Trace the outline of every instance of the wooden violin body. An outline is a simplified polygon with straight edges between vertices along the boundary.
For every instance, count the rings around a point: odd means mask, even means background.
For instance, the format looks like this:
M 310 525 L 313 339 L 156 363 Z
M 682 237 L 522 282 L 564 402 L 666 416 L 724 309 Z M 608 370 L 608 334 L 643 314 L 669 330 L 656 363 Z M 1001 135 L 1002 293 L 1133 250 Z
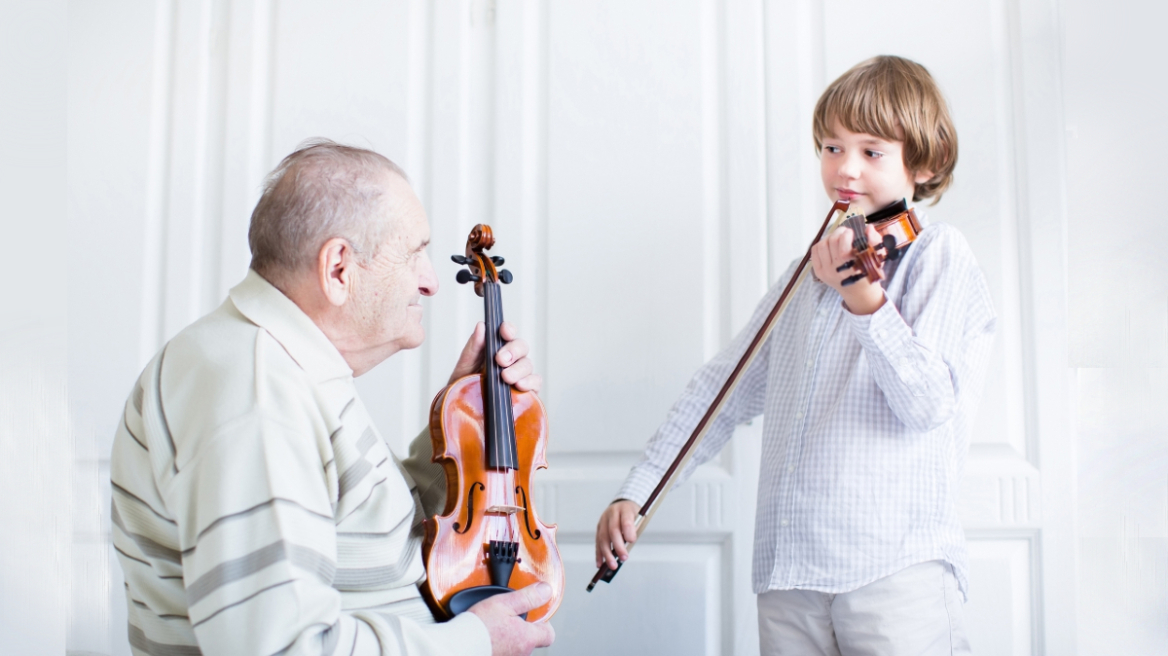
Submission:
M 501 471 L 486 467 L 483 401 L 481 375 L 462 377 L 435 398 L 431 408 L 431 434 L 435 457 L 446 471 L 447 501 L 443 515 L 426 520 L 423 548 L 428 577 L 422 588 L 445 610 L 452 596 L 461 589 L 492 584 L 488 556 L 492 521 L 505 517 L 514 523 L 520 538 L 516 561 L 507 587 L 517 589 L 542 581 L 553 587 L 551 602 L 528 613 L 528 622 L 546 621 L 557 609 L 563 597 L 564 573 L 556 542 L 556 527 L 544 524 L 537 515 L 531 493 L 533 470 L 546 468 L 547 419 L 542 402 L 534 393 L 510 391 L 515 415 L 518 470 Z M 494 508 L 489 491 L 511 490 L 518 509 Z
M 544 407 L 536 393 L 517 391 L 503 381 L 494 357 L 504 343 L 498 332 L 503 319 L 498 281 L 510 282 L 511 274 L 494 268 L 503 258 L 488 258 L 480 252 L 494 244 L 489 227 L 480 225 L 470 235 L 466 256 L 454 256 L 455 261 L 470 268 L 459 272 L 458 282 L 475 282 L 476 292 L 485 299 L 487 340 L 483 373 L 460 378 L 437 395 L 431 406 L 430 426 L 434 461 L 443 465 L 447 491 L 444 514 L 427 519 L 424 524 L 423 557 L 428 579 L 419 587 L 434 615 L 447 620 L 487 597 L 543 581 L 553 589 L 550 601 L 526 613 L 527 622 L 546 622 L 562 602 L 565 580 L 563 566 L 556 542 L 556 526 L 543 524 L 537 513 L 532 492 L 532 474 L 545 467 L 548 424 Z

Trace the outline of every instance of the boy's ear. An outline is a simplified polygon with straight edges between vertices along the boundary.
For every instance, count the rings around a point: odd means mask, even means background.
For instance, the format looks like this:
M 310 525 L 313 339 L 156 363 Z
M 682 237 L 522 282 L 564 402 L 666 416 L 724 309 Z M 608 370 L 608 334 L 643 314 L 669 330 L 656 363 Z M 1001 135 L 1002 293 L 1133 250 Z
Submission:
M 918 171 L 914 176 L 914 184 L 922 184 L 928 181 L 934 177 L 934 172 L 925 170 L 927 171 Z

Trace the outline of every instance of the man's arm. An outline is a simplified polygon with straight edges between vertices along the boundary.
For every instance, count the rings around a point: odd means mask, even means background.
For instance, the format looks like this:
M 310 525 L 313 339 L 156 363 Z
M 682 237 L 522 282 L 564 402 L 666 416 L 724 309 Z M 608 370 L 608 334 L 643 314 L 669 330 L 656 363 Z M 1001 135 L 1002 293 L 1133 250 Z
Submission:
M 331 586 L 337 567 L 336 532 L 328 483 L 320 457 L 325 444 L 304 428 L 306 422 L 286 421 L 258 414 L 234 422 L 208 441 L 194 460 L 185 464 L 166 493 L 168 507 L 174 509 L 184 537 L 183 573 L 191 624 L 204 654 L 327 653 L 337 650 L 352 654 L 490 654 L 490 635 L 478 617 L 466 616 L 441 625 L 420 625 L 408 619 L 369 612 L 342 611 L 340 593 Z

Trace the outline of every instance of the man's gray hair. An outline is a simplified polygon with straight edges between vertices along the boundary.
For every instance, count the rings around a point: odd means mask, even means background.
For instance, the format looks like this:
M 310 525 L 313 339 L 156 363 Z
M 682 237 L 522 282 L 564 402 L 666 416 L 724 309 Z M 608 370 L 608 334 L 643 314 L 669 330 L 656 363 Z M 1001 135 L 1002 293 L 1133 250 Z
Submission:
M 248 237 L 252 255 L 251 268 L 273 282 L 287 274 L 314 268 L 320 247 L 330 239 L 339 237 L 348 241 L 362 263 L 374 256 L 379 245 L 383 243 L 390 222 L 382 216 L 385 210 L 385 173 L 392 173 L 408 180 L 404 172 L 388 158 L 370 150 L 344 145 L 325 139 L 314 139 L 302 143 L 296 151 L 285 157 L 266 179 L 261 197 L 252 214 Z

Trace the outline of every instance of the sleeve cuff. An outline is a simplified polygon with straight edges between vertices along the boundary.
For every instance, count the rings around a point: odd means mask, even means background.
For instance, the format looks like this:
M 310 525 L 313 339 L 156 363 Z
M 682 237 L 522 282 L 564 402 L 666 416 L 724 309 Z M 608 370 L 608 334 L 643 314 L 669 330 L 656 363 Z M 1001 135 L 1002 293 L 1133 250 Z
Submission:
M 661 475 L 648 471 L 646 465 L 642 464 L 632 469 L 613 501 L 624 499 L 632 501 L 642 507 L 661 479 Z
M 440 647 L 434 653 L 449 654 L 457 654 L 461 656 L 491 656 L 492 650 L 490 635 L 485 625 L 478 616 L 470 612 L 465 612 L 446 622 L 434 625 L 430 625 L 426 628 L 433 635 L 435 645 Z M 441 634 L 440 638 L 435 634 Z
M 885 303 L 875 312 L 868 315 L 857 315 L 845 310 L 845 316 L 851 325 L 853 333 L 867 352 L 878 352 L 886 355 L 912 345 L 912 330 L 904 321 L 894 304 L 885 295 Z

